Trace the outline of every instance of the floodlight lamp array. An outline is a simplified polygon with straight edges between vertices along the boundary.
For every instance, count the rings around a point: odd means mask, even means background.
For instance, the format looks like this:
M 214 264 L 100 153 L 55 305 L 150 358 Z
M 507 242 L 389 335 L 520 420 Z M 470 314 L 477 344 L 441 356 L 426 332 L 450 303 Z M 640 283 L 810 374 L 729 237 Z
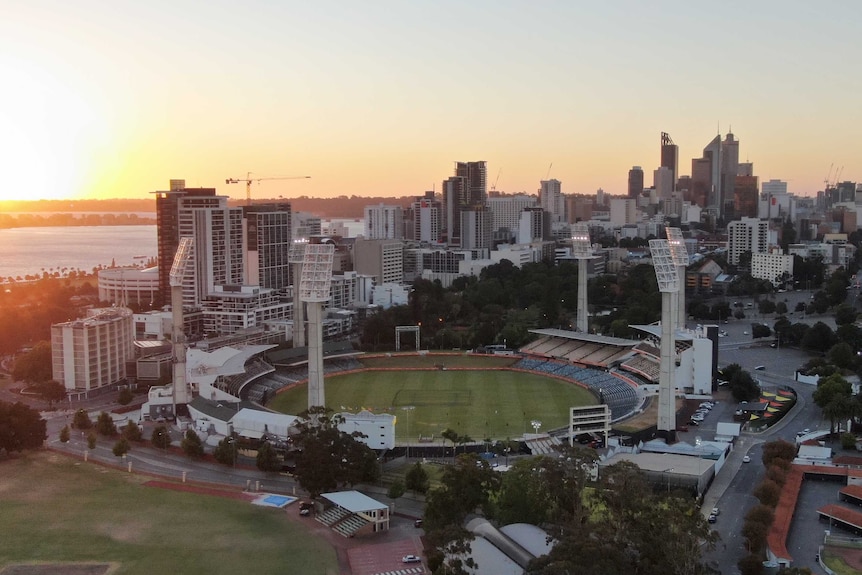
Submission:
M 323 302 L 330 299 L 330 292 L 334 254 L 334 246 L 330 244 L 307 244 L 305 247 L 300 278 L 299 289 L 300 300 L 306 302 Z
M 574 224 L 572 227 L 572 238 L 573 254 L 575 258 L 582 259 L 592 258 L 593 254 L 592 246 L 589 233 L 589 227 L 585 224 Z
M 689 257 L 685 245 L 683 236 L 681 230 L 678 228 L 672 228 L 670 227 L 666 229 L 667 240 L 671 251 L 672 260 L 675 266 L 687 266 L 689 262 Z
M 302 263 L 306 245 L 308 244 L 308 240 L 304 238 L 294 239 L 289 249 L 288 258 L 289 263 Z
M 193 239 L 190 237 L 182 237 L 178 245 L 169 275 L 169 282 L 171 286 L 181 285 L 186 274 L 193 247 Z
M 662 292 L 679 292 L 679 282 L 669 244 L 667 240 L 658 240 L 650 240 L 649 244 L 659 289 Z

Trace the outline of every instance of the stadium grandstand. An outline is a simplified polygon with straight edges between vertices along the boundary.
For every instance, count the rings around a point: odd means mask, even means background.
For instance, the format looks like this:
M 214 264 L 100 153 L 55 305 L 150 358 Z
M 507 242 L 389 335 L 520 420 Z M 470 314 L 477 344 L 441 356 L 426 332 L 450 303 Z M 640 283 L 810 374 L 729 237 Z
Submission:
M 240 398 L 258 403 L 264 404 L 281 389 L 296 384 L 306 381 L 308 377 L 308 347 L 271 350 L 265 354 L 266 361 L 278 368 L 258 379 L 244 389 Z M 324 371 L 326 375 L 362 368 L 356 357 L 363 354 L 353 349 L 349 342 L 325 342 L 323 346 Z
M 612 421 L 617 421 L 630 415 L 641 402 L 636 388 L 650 379 L 640 372 L 621 373 L 619 367 L 634 356 L 633 348 L 639 343 L 631 340 L 557 329 L 530 330 L 541 337 L 519 349 L 523 357 L 513 367 L 547 374 L 571 380 L 583 385 L 592 391 L 601 403 L 607 404 L 611 410 Z

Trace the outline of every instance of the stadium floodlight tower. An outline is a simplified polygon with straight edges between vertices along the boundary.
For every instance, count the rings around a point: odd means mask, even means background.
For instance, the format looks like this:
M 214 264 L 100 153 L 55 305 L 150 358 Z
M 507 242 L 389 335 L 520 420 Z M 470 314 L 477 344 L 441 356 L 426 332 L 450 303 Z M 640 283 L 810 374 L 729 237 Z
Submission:
M 288 260 L 291 265 L 291 273 L 293 280 L 293 348 L 305 347 L 305 321 L 304 306 L 299 295 L 299 283 L 301 275 L 304 252 L 308 240 L 304 238 L 296 238 L 293 241 L 289 250 Z
M 308 312 L 308 407 L 325 406 L 322 342 L 322 304 L 330 299 L 334 246 L 330 244 L 309 244 L 305 245 L 299 289 L 301 301 L 307 304 Z
M 675 359 L 675 328 L 673 321 L 675 299 L 674 295 L 679 291 L 679 280 L 668 240 L 650 240 L 649 244 L 659 290 L 662 295 L 660 362 L 659 397 L 657 429 L 669 442 L 675 439 L 675 396 L 674 381 Z
M 677 328 L 684 328 L 686 323 L 685 292 L 685 274 L 689 259 L 681 229 L 669 227 L 666 230 L 667 239 L 678 278 L 679 289 L 676 296 L 677 300 L 675 308 L 676 310 L 676 322 L 673 322 Z
M 190 400 L 186 375 L 186 338 L 184 330 L 183 295 L 183 285 L 190 264 L 193 247 L 193 238 L 185 237 L 180 239 L 170 271 L 169 280 L 171 291 L 172 323 L 172 351 L 173 383 L 172 387 L 173 415 L 177 415 L 177 404 L 187 404 Z
M 577 330 L 585 333 L 589 331 L 588 318 L 587 283 L 587 261 L 593 257 L 593 252 L 590 240 L 589 229 L 587 224 L 579 223 L 575 223 L 572 229 L 572 237 L 573 255 L 578 261 L 578 284 L 577 307 Z

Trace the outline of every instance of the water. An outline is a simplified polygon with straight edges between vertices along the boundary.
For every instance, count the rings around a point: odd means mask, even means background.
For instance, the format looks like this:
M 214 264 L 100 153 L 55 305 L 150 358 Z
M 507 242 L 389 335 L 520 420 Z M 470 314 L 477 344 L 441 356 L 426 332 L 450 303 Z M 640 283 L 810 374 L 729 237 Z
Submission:
M 10 276 L 14 277 L 39 274 L 52 268 L 58 271 L 62 268 L 79 269 L 89 273 L 97 266 L 109 267 L 113 261 L 117 266 L 140 265 L 157 254 L 157 233 L 155 225 L 137 226 L 83 226 L 16 228 L 0 230 L 0 280 Z

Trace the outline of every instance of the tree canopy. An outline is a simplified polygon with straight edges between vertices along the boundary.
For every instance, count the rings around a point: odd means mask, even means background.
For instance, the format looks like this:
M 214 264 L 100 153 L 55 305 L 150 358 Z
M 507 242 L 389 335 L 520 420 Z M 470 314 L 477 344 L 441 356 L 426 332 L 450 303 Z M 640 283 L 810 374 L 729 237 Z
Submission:
M 11 403 L 0 401 L 0 450 L 9 453 L 40 448 L 47 437 L 46 423 L 37 412 L 21 402 Z

